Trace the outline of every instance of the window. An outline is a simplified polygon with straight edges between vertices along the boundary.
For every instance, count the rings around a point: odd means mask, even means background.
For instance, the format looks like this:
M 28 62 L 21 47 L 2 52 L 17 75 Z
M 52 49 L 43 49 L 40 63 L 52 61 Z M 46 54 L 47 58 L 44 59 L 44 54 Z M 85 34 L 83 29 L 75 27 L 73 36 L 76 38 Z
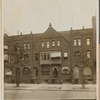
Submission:
M 50 58 L 50 56 L 48 52 L 47 54 L 47 60 L 51 59 Z
M 9 57 L 8 59 L 8 54 L 4 54 L 4 60 L 8 61 Z
M 81 46 L 81 39 L 78 39 L 78 46 Z
M 28 41 L 27 45 L 27 49 L 30 49 L 30 43 Z
M 91 56 L 91 52 L 89 51 L 87 51 L 87 57 L 90 58 Z
M 29 55 L 27 54 L 24 55 L 24 60 L 27 61 L 29 60 Z
M 27 67 L 23 69 L 23 75 L 29 75 L 30 73 L 29 67 L 28 69 Z
M 39 54 L 37 53 L 35 53 L 35 60 L 39 60 L 38 59 Z
M 40 53 L 40 60 L 50 60 L 50 53 Z
M 47 48 L 51 47 L 50 46 L 49 42 L 47 42 Z
M 52 46 L 55 46 L 55 41 L 52 41 Z
M 42 40 L 41 45 L 43 48 L 44 46 L 44 42 Z
M 57 45 L 59 48 L 60 44 L 60 41 L 57 41 Z
M 46 53 L 44 53 L 44 60 L 46 60 Z
M 8 46 L 6 45 L 4 45 L 4 49 L 7 49 L 8 51 Z
M 23 47 L 25 51 L 26 49 L 26 43 L 23 43 Z
M 87 37 L 86 41 L 87 45 L 90 45 L 90 41 L 91 42 L 89 37 L 88 39 Z
M 68 58 L 68 52 L 64 52 L 64 57 L 65 59 Z
M 40 55 L 40 60 L 44 60 L 44 56 L 42 52 Z
M 78 40 L 74 39 L 74 46 L 77 46 L 77 41 Z

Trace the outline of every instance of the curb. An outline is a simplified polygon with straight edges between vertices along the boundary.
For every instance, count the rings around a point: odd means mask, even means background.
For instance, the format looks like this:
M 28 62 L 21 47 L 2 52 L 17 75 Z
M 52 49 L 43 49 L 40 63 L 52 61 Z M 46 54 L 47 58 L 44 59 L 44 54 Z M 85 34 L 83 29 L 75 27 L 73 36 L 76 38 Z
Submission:
M 88 92 L 96 92 L 96 90 L 92 90 L 82 89 L 72 89 L 68 90 L 60 89 L 50 89 L 52 90 L 48 89 L 27 89 L 29 88 L 25 89 L 21 89 L 17 88 L 16 89 L 10 88 L 6 88 L 3 90 L 24 90 L 37 91 L 80 91 L 85 92 L 83 91 Z

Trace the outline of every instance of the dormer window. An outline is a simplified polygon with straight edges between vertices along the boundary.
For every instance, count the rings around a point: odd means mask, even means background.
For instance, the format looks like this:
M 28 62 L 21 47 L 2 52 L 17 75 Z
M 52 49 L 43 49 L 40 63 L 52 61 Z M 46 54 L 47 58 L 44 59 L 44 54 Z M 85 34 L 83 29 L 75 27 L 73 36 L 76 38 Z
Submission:
M 55 44 L 55 41 L 52 41 L 52 45 L 54 48 Z
M 60 41 L 57 41 L 57 46 L 60 47 Z
M 42 40 L 41 45 L 43 48 L 44 46 L 44 42 Z
M 47 48 L 51 47 L 50 46 L 50 43 L 48 41 L 47 43 Z

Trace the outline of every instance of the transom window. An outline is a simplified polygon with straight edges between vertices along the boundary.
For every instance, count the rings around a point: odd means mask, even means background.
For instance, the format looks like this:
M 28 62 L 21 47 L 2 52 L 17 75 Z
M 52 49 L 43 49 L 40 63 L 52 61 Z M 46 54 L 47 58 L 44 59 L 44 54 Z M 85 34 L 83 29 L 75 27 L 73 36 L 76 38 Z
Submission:
M 91 42 L 90 38 L 87 38 L 86 41 L 87 45 L 90 45 L 91 43 Z

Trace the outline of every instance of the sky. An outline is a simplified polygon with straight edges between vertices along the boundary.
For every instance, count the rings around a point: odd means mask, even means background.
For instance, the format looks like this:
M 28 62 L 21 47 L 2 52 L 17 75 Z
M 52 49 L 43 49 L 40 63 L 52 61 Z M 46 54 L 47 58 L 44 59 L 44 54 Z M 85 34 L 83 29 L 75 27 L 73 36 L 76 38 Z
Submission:
M 32 31 L 34 35 L 34 33 L 41 33 L 45 32 L 48 27 L 49 27 L 49 23 L 51 23 L 53 28 L 58 31 L 65 31 L 70 30 L 71 26 L 74 29 L 81 29 L 84 25 L 84 28 L 91 28 L 92 26 L 92 16 L 96 15 L 97 11 L 96 10 L 96 0 L 3 0 L 3 26 L 4 32 L 8 32 L 10 35 L 14 35 L 18 34 L 18 31 L 23 33 L 24 34 L 30 34 L 31 30 Z

